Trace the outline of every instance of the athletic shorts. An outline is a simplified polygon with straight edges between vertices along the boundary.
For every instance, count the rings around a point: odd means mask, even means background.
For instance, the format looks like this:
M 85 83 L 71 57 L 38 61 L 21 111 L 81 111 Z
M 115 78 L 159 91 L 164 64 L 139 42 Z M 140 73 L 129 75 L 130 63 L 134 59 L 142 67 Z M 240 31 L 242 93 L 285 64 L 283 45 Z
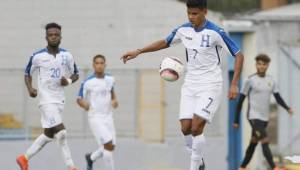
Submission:
M 268 123 L 267 121 L 263 121 L 258 119 L 250 119 L 249 121 L 252 128 L 252 136 L 258 139 L 262 139 L 266 137 L 267 137 L 267 130 L 266 130 Z
M 99 145 L 103 145 L 111 141 L 115 146 L 116 142 L 116 134 L 113 119 L 112 117 L 104 117 L 106 118 L 94 116 L 88 118 L 90 127 L 93 134 L 96 140 Z
M 204 119 L 209 123 L 211 123 L 215 113 L 220 105 L 222 93 L 222 85 L 217 85 L 204 87 L 193 85 L 189 85 L 185 83 L 182 87 L 181 92 L 180 108 L 180 112 L 179 119 L 192 119 L 194 114 Z
M 64 109 L 64 104 L 52 103 L 48 104 L 44 104 L 39 106 L 39 109 L 41 113 L 41 123 L 43 128 L 51 128 L 56 126 L 62 123 L 62 117 L 61 115 Z

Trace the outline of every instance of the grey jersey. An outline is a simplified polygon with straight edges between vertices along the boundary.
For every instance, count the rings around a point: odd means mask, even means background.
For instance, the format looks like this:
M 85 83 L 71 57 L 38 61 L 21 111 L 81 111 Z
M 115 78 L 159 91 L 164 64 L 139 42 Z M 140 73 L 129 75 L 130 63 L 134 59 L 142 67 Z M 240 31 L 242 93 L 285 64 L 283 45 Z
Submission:
M 271 95 L 275 93 L 278 93 L 278 88 L 273 78 L 269 75 L 267 75 L 263 77 L 261 77 L 256 74 L 253 75 L 249 77 L 244 83 L 241 93 L 247 96 L 248 96 L 248 103 L 249 101 L 248 110 L 248 119 L 257 119 L 265 121 L 269 121 L 269 113 L 270 109 L 269 108 Z

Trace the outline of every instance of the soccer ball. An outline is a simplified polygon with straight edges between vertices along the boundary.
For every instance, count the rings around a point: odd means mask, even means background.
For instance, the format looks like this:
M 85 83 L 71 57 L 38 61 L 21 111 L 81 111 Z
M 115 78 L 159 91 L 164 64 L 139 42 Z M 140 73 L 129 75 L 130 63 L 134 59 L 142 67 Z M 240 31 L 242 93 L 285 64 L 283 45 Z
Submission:
M 162 79 L 172 82 L 178 80 L 182 73 L 183 73 L 184 67 L 182 63 L 178 58 L 174 57 L 167 57 L 163 59 L 161 63 L 159 72 Z

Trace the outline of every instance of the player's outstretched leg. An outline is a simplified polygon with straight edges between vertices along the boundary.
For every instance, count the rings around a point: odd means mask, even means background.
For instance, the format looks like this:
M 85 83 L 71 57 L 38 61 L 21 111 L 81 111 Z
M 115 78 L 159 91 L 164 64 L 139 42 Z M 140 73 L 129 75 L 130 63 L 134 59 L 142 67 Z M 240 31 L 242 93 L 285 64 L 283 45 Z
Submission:
M 21 169 L 22 170 L 28 170 L 29 164 L 28 166 L 29 159 L 30 159 L 42 149 L 48 142 L 52 141 L 52 138 L 47 137 L 45 134 L 41 134 L 33 143 L 28 149 L 26 152 L 26 154 L 18 156 L 17 158 L 17 162 Z

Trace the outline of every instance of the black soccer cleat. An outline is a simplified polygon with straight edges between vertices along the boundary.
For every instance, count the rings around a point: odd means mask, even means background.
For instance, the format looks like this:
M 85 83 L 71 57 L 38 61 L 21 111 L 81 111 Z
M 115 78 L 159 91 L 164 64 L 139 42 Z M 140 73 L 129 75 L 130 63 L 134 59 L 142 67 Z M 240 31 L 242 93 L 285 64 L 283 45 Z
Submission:
M 199 170 L 205 170 L 205 164 L 203 158 L 202 159 L 202 165 L 199 166 Z
M 91 153 L 87 153 L 85 156 L 85 157 L 87 164 L 87 170 L 93 170 L 93 161 L 91 159 Z

